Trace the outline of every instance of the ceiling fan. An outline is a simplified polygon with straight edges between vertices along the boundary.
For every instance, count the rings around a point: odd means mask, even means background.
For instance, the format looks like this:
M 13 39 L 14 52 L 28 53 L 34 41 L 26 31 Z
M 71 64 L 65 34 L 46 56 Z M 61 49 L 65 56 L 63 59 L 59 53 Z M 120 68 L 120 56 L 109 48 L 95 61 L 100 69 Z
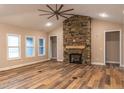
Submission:
M 46 5 L 46 6 L 49 10 L 50 11 L 46 10 L 38 9 L 38 11 L 41 11 L 45 13 L 43 14 L 38 15 L 41 16 L 49 15 L 48 19 L 52 18 L 52 17 L 56 16 L 56 19 L 59 20 L 59 17 L 68 18 L 67 15 L 75 15 L 73 14 L 66 13 L 75 9 L 71 9 L 63 10 L 62 9 L 64 6 L 62 3 L 59 7 L 56 3 L 55 8 L 54 10 L 50 5 Z

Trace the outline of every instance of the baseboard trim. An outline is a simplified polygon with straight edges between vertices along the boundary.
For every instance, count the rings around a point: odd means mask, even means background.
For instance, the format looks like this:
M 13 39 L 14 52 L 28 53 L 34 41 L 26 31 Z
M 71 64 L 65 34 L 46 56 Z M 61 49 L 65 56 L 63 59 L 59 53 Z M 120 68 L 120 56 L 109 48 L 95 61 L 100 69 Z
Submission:
M 117 61 L 106 61 L 106 63 L 118 63 L 119 64 L 121 62 Z
M 0 68 L 0 71 L 3 71 L 12 69 L 20 67 L 26 66 L 37 63 L 42 62 L 48 61 L 50 59 L 43 59 L 45 60 L 41 60 L 32 62 L 29 63 L 28 61 L 28 63 L 16 65 L 7 67 Z
M 61 61 L 62 62 L 64 60 L 58 60 L 56 61 Z
M 93 65 L 106 65 L 103 63 L 94 62 L 90 63 Z
M 120 65 L 120 67 L 124 67 L 124 65 Z
M 51 59 L 58 59 L 56 57 L 52 57 Z

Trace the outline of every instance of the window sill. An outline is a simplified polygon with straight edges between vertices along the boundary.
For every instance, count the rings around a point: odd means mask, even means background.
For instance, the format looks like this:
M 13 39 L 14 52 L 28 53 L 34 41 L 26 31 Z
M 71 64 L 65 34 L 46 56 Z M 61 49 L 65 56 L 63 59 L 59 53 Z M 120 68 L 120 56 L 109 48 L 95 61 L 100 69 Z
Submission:
M 34 56 L 26 56 L 26 58 L 32 58 L 36 56 Z
M 8 62 L 9 61 L 21 60 L 21 58 L 8 58 Z
M 41 55 L 37 55 L 40 57 L 45 56 L 45 54 Z

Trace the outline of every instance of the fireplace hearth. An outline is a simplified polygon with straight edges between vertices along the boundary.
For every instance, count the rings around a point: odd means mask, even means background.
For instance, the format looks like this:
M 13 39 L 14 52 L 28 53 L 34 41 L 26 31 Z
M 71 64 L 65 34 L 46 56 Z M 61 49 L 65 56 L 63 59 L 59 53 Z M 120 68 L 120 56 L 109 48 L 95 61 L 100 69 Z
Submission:
M 71 54 L 70 55 L 70 63 L 73 63 L 82 64 L 82 54 L 77 53 L 73 53 Z

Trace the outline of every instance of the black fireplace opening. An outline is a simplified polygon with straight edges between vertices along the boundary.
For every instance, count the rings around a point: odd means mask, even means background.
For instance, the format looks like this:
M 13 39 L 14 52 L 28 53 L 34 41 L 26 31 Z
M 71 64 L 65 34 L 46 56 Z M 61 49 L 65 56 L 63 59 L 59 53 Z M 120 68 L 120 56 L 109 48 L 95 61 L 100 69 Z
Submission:
M 73 63 L 82 64 L 82 54 L 76 53 L 71 53 L 70 56 L 70 63 Z

